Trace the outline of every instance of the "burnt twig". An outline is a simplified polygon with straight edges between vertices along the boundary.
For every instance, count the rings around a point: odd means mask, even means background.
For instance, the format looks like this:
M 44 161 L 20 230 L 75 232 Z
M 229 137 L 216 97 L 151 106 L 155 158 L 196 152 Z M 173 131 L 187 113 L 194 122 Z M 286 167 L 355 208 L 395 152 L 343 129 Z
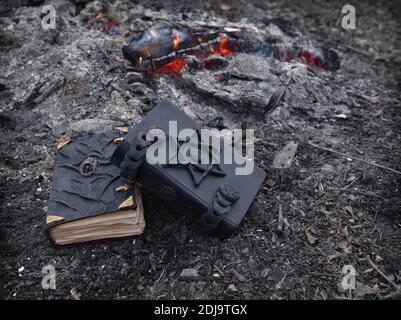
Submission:
M 280 103 L 290 83 L 292 79 L 292 73 L 287 80 L 285 85 L 277 97 L 273 98 L 268 104 L 265 109 L 265 115 L 268 114 L 270 114 Z
M 309 141 L 308 144 L 309 145 L 313 147 L 317 148 L 333 153 L 349 158 L 359 161 L 363 162 L 369 165 L 375 166 L 380 168 L 385 169 L 390 171 L 401 175 L 401 172 L 386 166 L 379 164 L 353 156 L 328 148 L 317 145 Z
M 366 259 L 368 262 L 376 272 L 380 275 L 390 284 L 398 291 L 400 290 L 400 287 L 397 285 L 387 276 L 372 262 L 369 256 L 366 256 Z
M 277 232 L 278 234 L 282 234 L 283 230 L 283 215 L 282 206 L 280 202 L 279 204 L 278 213 L 278 217 Z

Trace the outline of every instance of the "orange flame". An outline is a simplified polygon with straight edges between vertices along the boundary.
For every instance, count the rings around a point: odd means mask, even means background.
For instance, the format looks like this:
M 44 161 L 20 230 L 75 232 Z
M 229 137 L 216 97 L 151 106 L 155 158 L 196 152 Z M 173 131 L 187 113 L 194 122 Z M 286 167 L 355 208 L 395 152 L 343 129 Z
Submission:
M 177 50 L 180 43 L 180 39 L 179 34 L 176 34 L 175 39 L 173 41 L 173 47 L 176 51 Z

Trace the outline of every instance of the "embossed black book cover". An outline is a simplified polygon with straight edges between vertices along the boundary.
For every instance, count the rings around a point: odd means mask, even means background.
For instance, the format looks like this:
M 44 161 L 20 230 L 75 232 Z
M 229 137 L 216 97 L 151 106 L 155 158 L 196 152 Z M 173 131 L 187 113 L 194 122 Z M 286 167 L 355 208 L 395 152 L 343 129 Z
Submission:
M 200 127 L 174 104 L 164 101 L 156 107 L 136 126 L 130 130 L 114 153 L 112 162 L 121 168 L 121 173 L 127 180 L 136 179 L 148 190 L 160 198 L 167 201 L 176 206 L 188 208 L 188 212 L 195 214 L 196 225 L 218 236 L 225 236 L 235 229 L 239 224 L 249 208 L 261 185 L 265 176 L 264 171 L 242 156 L 228 143 L 222 149 L 220 144 L 215 148 L 202 140 Z M 178 154 L 192 143 L 197 145 L 197 152 L 193 152 L 189 161 L 180 162 L 174 151 Z M 239 174 L 239 169 L 246 164 L 253 169 L 247 173 Z M 153 155 L 160 160 L 164 151 L 166 155 L 166 163 L 151 160 Z M 165 133 L 166 140 L 160 141 L 161 133 Z M 196 162 L 190 160 L 195 156 L 199 156 Z M 148 138 L 151 131 L 154 138 Z M 231 162 L 226 159 L 231 154 Z M 156 144 L 161 148 L 154 148 Z M 220 143 L 224 140 L 219 137 Z
M 141 234 L 145 225 L 141 200 L 140 189 L 133 184 L 125 184 L 120 175 L 120 171 L 109 161 L 123 133 L 116 129 L 71 141 L 60 147 L 55 160 L 52 189 L 48 203 L 47 223 L 49 227 L 49 235 L 56 244 L 60 245 Z

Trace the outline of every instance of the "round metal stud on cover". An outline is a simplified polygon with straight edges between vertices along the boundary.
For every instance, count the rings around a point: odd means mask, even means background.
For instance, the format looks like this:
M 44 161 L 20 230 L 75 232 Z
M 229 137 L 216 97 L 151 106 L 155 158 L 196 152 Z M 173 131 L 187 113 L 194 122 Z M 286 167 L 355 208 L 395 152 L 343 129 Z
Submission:
M 84 176 L 89 176 L 93 174 L 96 169 L 97 163 L 96 159 L 89 157 L 88 157 L 81 162 L 80 167 L 80 173 Z

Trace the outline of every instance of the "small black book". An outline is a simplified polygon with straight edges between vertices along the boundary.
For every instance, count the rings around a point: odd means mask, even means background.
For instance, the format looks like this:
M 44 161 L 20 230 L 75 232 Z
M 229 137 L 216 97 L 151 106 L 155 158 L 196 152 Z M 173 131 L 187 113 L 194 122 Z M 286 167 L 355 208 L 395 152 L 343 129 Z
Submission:
M 238 227 L 257 193 L 265 177 L 265 172 L 254 164 L 252 173 L 245 175 L 237 175 L 235 170 L 244 165 L 243 161 L 251 162 L 237 152 L 231 145 L 218 151 L 214 162 L 210 156 L 210 148 L 201 148 L 202 138 L 198 140 L 199 154 L 208 153 L 210 162 L 201 161 L 184 164 L 176 163 L 170 164 L 170 154 L 166 163 L 152 164 L 147 155 L 156 139 L 151 139 L 147 134 L 150 129 L 162 130 L 170 139 L 169 122 L 173 120 L 177 128 L 177 133 L 184 129 L 190 129 L 199 135 L 200 127 L 182 111 L 172 103 L 165 101 L 156 106 L 140 123 L 130 130 L 114 153 L 112 160 L 121 170 L 121 175 L 128 180 L 135 179 L 147 190 L 176 206 L 188 208 L 187 211 L 195 214 L 196 225 L 209 232 L 221 237 L 225 237 Z M 167 140 L 163 142 L 166 144 L 166 154 L 172 147 L 180 149 L 185 143 L 189 143 L 188 139 L 171 144 Z M 225 163 L 224 156 L 228 152 L 237 155 L 233 159 L 241 160 L 233 163 Z
M 111 157 L 122 137 L 126 128 L 117 128 L 116 130 L 100 133 L 74 140 L 67 140 L 63 143 L 59 144 L 54 167 L 52 190 L 48 202 L 48 212 L 47 216 L 48 232 L 51 238 L 56 244 L 61 245 L 104 239 L 136 235 L 142 233 L 145 225 L 140 190 L 135 184 L 126 184 L 120 176 L 120 170 L 111 163 Z

